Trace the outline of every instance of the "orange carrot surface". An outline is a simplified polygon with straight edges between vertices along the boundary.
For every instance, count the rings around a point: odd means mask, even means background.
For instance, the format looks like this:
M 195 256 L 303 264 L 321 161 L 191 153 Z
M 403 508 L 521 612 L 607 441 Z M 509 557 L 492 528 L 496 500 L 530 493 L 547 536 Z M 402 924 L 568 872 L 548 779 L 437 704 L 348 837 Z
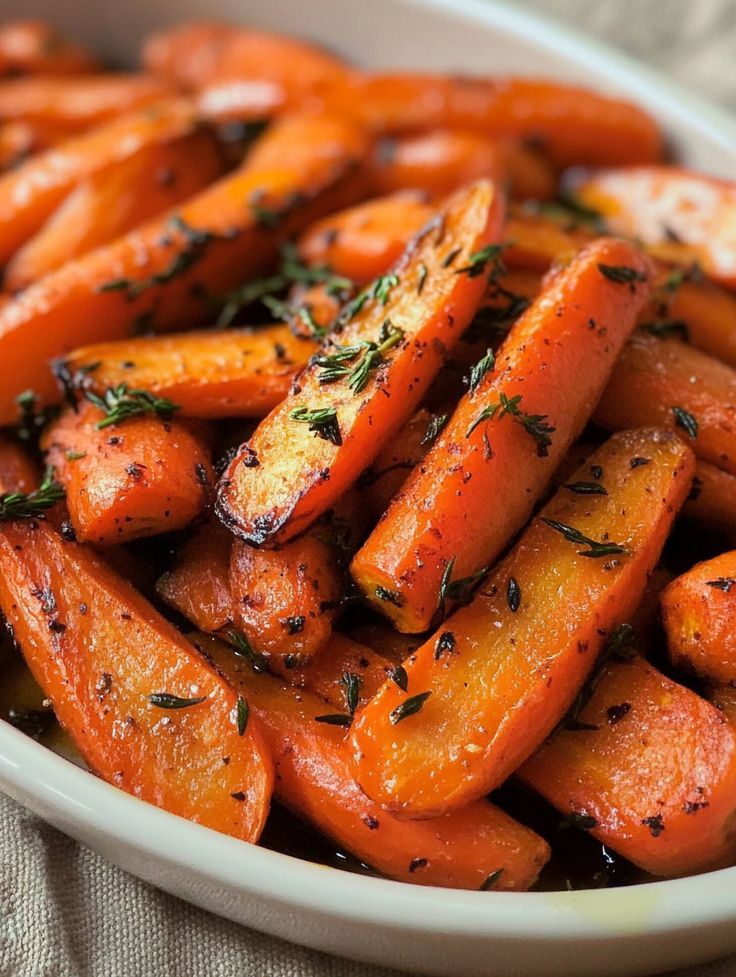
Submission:
M 241 538 L 255 545 L 282 543 L 307 529 L 370 464 L 384 442 L 408 418 L 440 368 L 446 350 L 456 342 L 480 301 L 484 284 L 482 275 L 472 274 L 484 259 L 484 249 L 499 235 L 503 206 L 491 183 L 481 181 L 456 194 L 412 245 L 390 274 L 377 280 L 354 304 L 339 333 L 339 341 L 327 338 L 321 353 L 305 371 L 286 400 L 261 423 L 246 447 L 225 472 L 218 490 L 218 512 L 222 520 Z
M 647 430 L 613 436 L 576 474 L 570 488 L 562 487 L 526 530 L 518 544 L 485 581 L 473 601 L 452 616 L 405 664 L 405 689 L 390 680 L 359 714 L 351 732 L 355 769 L 362 788 L 378 803 L 407 815 L 426 816 L 455 809 L 497 787 L 537 748 L 563 716 L 589 672 L 606 636 L 635 610 L 648 575 L 655 565 L 677 509 L 688 493 L 694 465 L 693 453 L 669 431 Z M 581 483 L 601 485 L 606 494 L 578 490 Z M 631 465 L 634 458 L 647 457 L 647 465 Z

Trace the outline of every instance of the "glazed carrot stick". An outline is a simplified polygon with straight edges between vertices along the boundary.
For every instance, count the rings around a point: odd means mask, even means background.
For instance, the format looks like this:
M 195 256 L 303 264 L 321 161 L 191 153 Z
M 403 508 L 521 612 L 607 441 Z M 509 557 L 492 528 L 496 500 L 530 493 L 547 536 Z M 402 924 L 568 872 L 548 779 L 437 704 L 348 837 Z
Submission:
M 707 275 L 729 287 L 736 287 L 736 248 L 731 230 L 736 209 L 736 185 L 732 182 L 718 179 L 696 172 L 669 166 L 643 166 L 597 173 L 577 179 L 571 185 L 578 198 L 586 205 L 601 213 L 614 231 L 637 237 L 651 245 L 673 239 L 690 249 Z
M 662 138 L 655 123 L 645 112 L 626 102 L 605 98 L 589 90 L 538 79 L 510 78 L 491 79 L 430 75 L 389 73 L 377 75 L 353 75 L 346 81 L 338 81 L 324 96 L 325 105 L 356 115 L 365 125 L 380 133 L 403 133 L 431 128 L 455 128 L 479 131 L 490 137 L 534 138 L 555 165 L 619 165 L 656 162 L 662 157 Z
M 303 532 L 332 505 L 372 461 L 385 439 L 391 436 L 411 414 L 441 366 L 445 350 L 452 346 L 472 317 L 484 288 L 483 276 L 462 269 L 480 270 L 486 248 L 498 235 L 502 220 L 502 202 L 491 184 L 481 180 L 456 194 L 409 248 L 390 274 L 378 280 L 354 305 L 339 334 L 340 344 L 328 338 L 321 354 L 299 378 L 298 387 L 260 424 L 247 446 L 225 472 L 218 488 L 217 508 L 221 519 L 242 539 L 256 545 L 281 543 Z M 258 465 L 243 466 L 243 458 L 256 459 Z
M 230 589 L 235 610 L 235 621 L 253 650 L 266 659 L 271 668 L 283 674 L 315 656 L 330 638 L 337 609 L 345 591 L 344 579 L 334 546 L 318 528 L 276 550 L 257 550 L 237 539 L 232 548 L 230 571 Z
M 179 529 L 193 520 L 204 508 L 213 479 L 208 453 L 201 439 L 181 421 L 172 420 L 170 412 L 162 410 L 161 416 L 139 415 L 115 424 L 109 423 L 114 415 L 84 401 L 76 411 L 69 410 L 45 430 L 41 444 L 59 480 L 65 487 L 70 518 L 78 539 L 98 545 L 108 545 Z M 138 392 L 117 389 L 113 398 L 124 406 L 140 403 Z
M 202 112 L 224 119 L 263 119 L 278 111 L 300 107 L 304 100 L 345 76 L 346 70 L 342 62 L 328 53 L 295 38 L 205 21 L 185 24 L 153 34 L 147 39 L 143 49 L 143 63 L 148 70 L 178 85 L 191 89 L 204 89 L 199 98 Z
M 704 526 L 720 534 L 729 543 L 736 542 L 736 477 L 700 460 L 697 465 L 693 488 L 682 510 L 683 515 Z
M 52 146 L 69 138 L 67 134 L 50 125 L 34 122 L 18 121 L 0 124 L 0 172 L 17 167 L 31 155 Z
M 55 393 L 47 362 L 86 343 L 116 339 L 133 332 L 136 325 L 165 331 L 200 321 L 212 315 L 212 296 L 223 295 L 246 278 L 263 273 L 276 258 L 279 245 L 326 210 L 345 204 L 359 192 L 355 166 L 366 150 L 364 135 L 347 122 L 322 116 L 285 117 L 261 138 L 240 170 L 226 176 L 176 210 L 67 265 L 38 282 L 0 312 L 0 423 L 12 423 L 15 415 L 14 396 L 32 387 L 43 399 L 54 401 Z
M 342 275 L 360 284 L 364 284 L 385 273 L 404 251 L 408 242 L 432 217 L 434 211 L 417 191 L 403 191 L 368 201 L 321 219 L 304 233 L 299 242 L 299 254 L 309 264 L 326 264 L 336 275 Z
M 11 492 L 29 493 L 35 488 L 39 480 L 38 466 L 25 449 L 14 438 L 7 434 L 0 434 L 0 494 Z
M 554 262 L 568 262 L 580 250 L 595 239 L 596 233 L 589 225 L 570 223 L 561 223 L 546 216 L 516 208 L 511 210 L 505 229 L 505 239 L 507 246 L 504 250 L 504 263 L 511 269 L 546 273 Z
M 216 639 L 198 639 L 236 691 L 245 696 L 254 715 L 259 718 L 276 764 L 275 794 L 282 803 L 364 861 L 389 877 L 421 884 L 470 889 L 528 889 L 549 857 L 548 845 L 541 838 L 486 801 L 480 801 L 446 817 L 421 821 L 399 820 L 368 799 L 353 780 L 344 742 L 344 729 L 315 718 L 331 714 L 329 704 L 303 690 L 291 689 L 268 675 L 254 674 L 249 664 Z
M 590 460 L 600 477 L 592 480 L 608 494 L 580 493 L 580 482 L 591 484 L 588 464 L 540 511 L 511 552 L 487 578 L 471 604 L 457 611 L 405 664 L 406 690 L 389 681 L 358 715 L 351 735 L 356 774 L 360 785 L 374 800 L 391 810 L 422 817 L 456 809 L 499 785 L 538 747 L 564 715 L 589 672 L 607 634 L 630 615 L 638 603 L 648 575 L 655 566 L 677 510 L 689 491 L 694 464 L 692 452 L 669 431 L 643 430 L 613 436 Z M 649 457 L 649 465 L 632 467 L 633 458 Z
M 69 193 L 80 183 L 97 171 L 114 162 L 129 158 L 149 143 L 165 143 L 194 131 L 198 123 L 194 105 L 182 99 L 172 99 L 161 103 L 157 106 L 139 110 L 112 120 L 91 132 L 70 139 L 42 154 L 33 157 L 0 179 L 0 264 L 4 264 L 43 224 Z
M 361 706 L 365 705 L 378 691 L 391 674 L 395 665 L 391 658 L 379 654 L 372 649 L 338 632 L 334 632 L 315 658 L 302 667 L 297 667 L 288 674 L 289 684 L 306 688 L 315 695 L 330 703 L 338 712 L 350 716 Z
M 675 666 L 720 684 L 736 683 L 736 551 L 730 551 L 700 563 L 670 583 L 662 595 L 662 610 L 670 657 Z
M 139 337 L 106 343 L 99 343 L 76 350 L 55 365 L 56 373 L 72 391 L 82 389 L 100 394 L 123 383 L 132 388 L 142 388 L 159 397 L 167 398 L 178 404 L 182 416 L 205 418 L 240 417 L 263 417 L 284 398 L 294 377 L 305 365 L 318 347 L 314 340 L 296 336 L 289 326 L 275 325 L 250 330 L 198 331 L 162 336 Z
M 588 728 L 560 731 L 517 772 L 522 780 L 538 791 L 576 825 L 590 831 L 601 842 L 652 874 L 674 876 L 730 865 L 736 855 L 736 839 L 732 830 L 733 800 L 736 789 L 736 733 L 713 706 L 688 689 L 665 677 L 639 656 L 631 661 L 610 661 L 577 720 Z
M 65 198 L 39 231 L 14 256 L 5 269 L 4 286 L 8 291 L 17 292 L 65 263 L 111 241 L 192 196 L 218 177 L 223 172 L 223 160 L 213 133 L 206 129 L 200 129 L 166 143 L 148 143 L 132 156 L 110 163 L 107 167 L 92 174 Z
M 0 26 L 0 77 L 22 74 L 52 74 L 57 76 L 93 71 L 97 66 L 97 62 L 87 52 L 64 36 L 55 27 L 44 21 L 35 19 L 11 21 Z
M 36 76 L 0 81 L 0 121 L 26 120 L 47 123 L 65 129 L 71 135 L 104 123 L 121 114 L 150 104 L 172 94 L 173 88 L 163 80 L 140 74 L 121 74 L 102 73 L 86 76 L 71 76 L 67 78 Z
M 193 624 L 197 629 L 208 632 L 218 632 L 234 626 L 236 611 L 230 588 L 230 565 L 233 536 L 216 520 L 210 519 L 197 528 L 191 537 L 176 551 L 173 564 L 156 582 L 156 591 L 160 596 Z
M 648 294 L 647 276 L 652 272 L 646 258 L 633 246 L 615 239 L 602 239 L 581 252 L 569 267 L 550 280 L 535 303 L 521 316 L 494 361 L 492 353 L 480 360 L 469 390 L 418 470 L 414 471 L 352 563 L 352 574 L 364 595 L 402 631 L 419 632 L 428 629 L 438 609 L 443 578 L 468 578 L 492 562 L 525 521 L 571 443 L 579 436 L 602 392 L 615 361 Z
M 60 723 L 71 736 L 90 768 L 104 779 L 150 803 L 220 831 L 253 842 L 259 837 L 268 812 L 273 776 L 271 760 L 257 718 L 243 719 L 244 707 L 238 705 L 238 696 L 220 675 L 143 597 L 85 547 L 64 541 L 45 523 L 29 520 L 5 523 L 0 530 L 0 606 L 13 631 L 31 671 L 52 703 Z
M 594 421 L 607 430 L 622 430 L 647 424 L 670 427 L 690 443 L 698 458 L 736 475 L 736 371 L 686 344 L 675 340 L 665 340 L 643 333 L 636 333 L 629 341 L 620 357 L 594 416 Z
M 369 177 L 372 194 L 384 195 L 407 189 L 420 189 L 435 198 L 443 197 L 464 184 L 483 177 L 509 185 L 511 195 L 518 199 L 546 199 L 554 195 L 556 179 L 553 169 L 541 155 L 513 141 L 490 139 L 481 133 L 459 130 L 435 130 L 397 139 L 390 137 L 380 140 L 368 162 Z

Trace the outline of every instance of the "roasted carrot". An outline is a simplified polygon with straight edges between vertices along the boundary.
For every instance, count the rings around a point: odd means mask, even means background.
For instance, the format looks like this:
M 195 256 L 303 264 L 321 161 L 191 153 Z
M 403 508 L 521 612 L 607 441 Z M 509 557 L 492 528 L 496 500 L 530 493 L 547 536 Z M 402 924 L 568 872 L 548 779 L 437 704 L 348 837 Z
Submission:
M 471 387 L 418 470 L 414 471 L 352 563 L 352 574 L 365 596 L 403 631 L 426 631 L 437 613 L 444 578 L 468 578 L 492 562 L 525 521 L 571 443 L 579 436 L 601 394 L 616 359 L 647 296 L 650 267 L 645 257 L 633 246 L 615 239 L 602 239 L 581 252 L 568 268 L 551 278 L 536 302 L 522 315 L 495 359 L 489 352 L 471 374 Z
M 233 536 L 216 520 L 206 520 L 176 552 L 172 566 L 156 581 L 156 590 L 161 597 L 200 630 L 208 632 L 216 632 L 233 627 L 236 614 L 230 588 L 230 564 Z
M 473 602 L 457 611 L 405 664 L 406 690 L 388 681 L 356 718 L 351 735 L 357 780 L 370 797 L 387 808 L 414 816 L 427 816 L 456 809 L 499 785 L 538 747 L 564 715 L 589 672 L 606 636 L 635 610 L 648 575 L 655 566 L 677 510 L 689 491 L 694 462 L 692 452 L 669 431 L 647 430 L 614 435 L 591 459 L 606 494 L 587 494 L 564 486 L 536 516 L 514 549 L 485 580 Z M 591 481 L 587 463 L 571 484 Z M 649 457 L 649 465 L 632 467 L 633 458 Z
M 16 253 L 5 269 L 4 286 L 8 291 L 17 292 L 63 264 L 111 241 L 192 196 L 217 178 L 223 172 L 223 160 L 213 133 L 203 127 L 168 143 L 148 143 L 132 156 L 114 162 L 92 174 L 73 191 L 52 214 L 41 229 Z
M 89 402 L 83 402 L 76 412 L 70 409 L 44 431 L 42 446 L 59 480 L 65 487 L 70 518 L 78 539 L 98 545 L 108 545 L 179 529 L 192 521 L 204 508 L 213 479 L 208 453 L 201 439 L 182 422 L 170 419 L 168 411 L 164 416 L 135 415 L 120 423 L 110 424 L 114 415 Z M 125 405 L 141 403 L 137 392 L 118 389 L 112 392 L 115 402 Z
M 704 526 L 720 534 L 729 543 L 736 542 L 736 477 L 703 461 L 699 461 L 696 468 L 696 473 L 691 493 L 682 510 L 683 515 Z
M 379 141 L 368 163 L 371 191 L 378 196 L 409 189 L 421 190 L 436 198 L 449 194 L 465 183 L 484 177 L 509 185 L 511 195 L 519 199 L 545 199 L 555 194 L 555 175 L 549 163 L 539 154 L 513 141 L 489 139 L 481 133 L 458 130 L 436 130 L 402 138 L 388 137 Z
M 421 636 L 404 634 L 396 630 L 384 619 L 376 617 L 351 627 L 351 636 L 361 644 L 368 647 L 380 655 L 382 659 L 388 659 L 394 664 L 399 664 L 413 654 L 426 640 L 426 636 Z
M 35 122 L 18 121 L 0 124 L 0 172 L 17 167 L 31 155 L 68 139 L 68 135 L 51 125 L 42 124 Z
M 657 425 L 671 428 L 689 443 L 699 458 L 736 475 L 736 371 L 685 343 L 675 340 L 664 340 L 649 334 L 636 332 L 625 346 L 594 416 L 596 423 L 608 430 L 622 430 L 644 425 Z
M 341 275 L 361 284 L 368 282 L 385 273 L 404 251 L 408 242 L 432 217 L 433 211 L 422 195 L 414 191 L 404 191 L 369 201 L 321 219 L 303 234 L 299 243 L 299 253 L 309 264 L 326 264 L 336 275 Z
M 662 610 L 670 657 L 674 665 L 691 674 L 695 673 L 711 681 L 723 684 L 736 684 L 736 551 L 730 551 L 700 563 L 670 583 L 662 595 Z
M 163 80 L 140 74 L 100 74 L 85 76 L 71 76 L 67 78 L 37 76 L 0 81 L 0 121 L 23 120 L 46 123 L 65 129 L 71 135 L 104 123 L 121 114 L 148 105 L 172 94 L 173 88 Z
M 534 210 L 512 208 L 505 229 L 504 263 L 512 270 L 534 271 L 544 273 L 556 262 L 565 263 L 572 259 L 577 252 L 594 240 L 596 233 L 590 226 L 572 221 L 562 223 Z
M 587 206 L 602 214 L 614 231 L 636 237 L 653 245 L 672 239 L 690 249 L 705 272 L 714 279 L 730 287 L 736 287 L 736 251 L 731 230 L 736 210 L 736 185 L 730 181 L 721 180 L 696 172 L 669 166 L 642 166 L 596 173 L 574 180 L 571 185 L 577 197 Z
M 273 775 L 270 757 L 257 718 L 245 721 L 237 693 L 145 599 L 85 547 L 64 541 L 46 524 L 35 520 L 7 522 L 0 529 L 0 606 L 35 677 L 51 701 L 58 718 L 93 771 L 106 780 L 136 796 L 196 822 L 249 841 L 257 841 L 268 812 Z
M 304 100 L 345 76 L 345 67 L 341 61 L 316 47 L 294 38 L 204 21 L 186 24 L 153 34 L 144 44 L 143 63 L 148 70 L 177 84 L 192 89 L 202 89 L 200 105 L 203 111 L 223 119 L 263 119 L 278 111 L 300 107 Z
M 453 128 L 479 131 L 490 137 L 532 138 L 541 145 L 544 153 L 558 166 L 643 164 L 657 162 L 662 157 L 662 137 L 655 123 L 645 112 L 626 102 L 605 98 L 589 90 L 544 80 L 516 78 L 490 79 L 433 75 L 387 73 L 379 75 L 351 75 L 347 81 L 338 81 L 324 96 L 325 105 L 357 116 L 365 125 L 380 133 L 403 133 L 434 128 Z
M 101 394 L 123 382 L 132 388 L 142 388 L 159 397 L 167 398 L 179 405 L 181 416 L 205 418 L 240 417 L 263 417 L 285 397 L 296 373 L 303 368 L 318 346 L 312 339 L 295 336 L 289 326 L 277 325 L 248 330 L 199 331 L 163 336 L 139 337 L 107 343 L 98 343 L 75 351 L 55 365 L 56 371 L 71 391 L 82 389 Z
M 54 387 L 46 363 L 85 343 L 117 339 L 133 331 L 136 324 L 164 331 L 201 321 L 212 314 L 212 296 L 222 295 L 246 278 L 263 273 L 275 259 L 280 243 L 332 207 L 346 205 L 359 190 L 355 165 L 365 152 L 364 135 L 349 123 L 324 117 L 284 117 L 257 142 L 243 167 L 192 198 L 180 208 L 67 265 L 38 282 L 0 312 L 0 423 L 12 423 L 15 415 L 14 396 L 29 387 L 47 400 L 54 400 Z
M 305 691 L 289 688 L 270 676 L 255 674 L 250 665 L 217 640 L 204 638 L 201 644 L 238 692 L 246 698 L 253 713 L 260 720 L 276 766 L 275 792 L 281 802 L 367 863 L 391 878 L 422 884 L 471 889 L 526 889 L 531 885 L 550 854 L 546 842 L 487 801 L 478 802 L 448 816 L 432 820 L 412 821 L 398 820 L 366 797 L 352 778 L 342 728 L 316 718 L 330 715 L 330 705 Z
M 577 717 L 579 725 L 573 730 L 560 730 L 517 774 L 569 818 L 571 825 L 589 830 L 596 838 L 645 870 L 658 875 L 681 875 L 730 865 L 736 855 L 736 837 L 733 831 L 733 810 L 736 787 L 736 733 L 713 706 L 688 689 L 665 677 L 639 656 L 631 661 L 612 661 L 607 665 L 589 700 Z
M 0 494 L 11 492 L 27 493 L 33 490 L 38 482 L 38 466 L 28 453 L 14 438 L 7 434 L 0 434 Z
M 343 575 L 334 546 L 317 528 L 313 531 L 274 550 L 258 550 L 239 540 L 235 541 L 232 550 L 230 572 L 230 587 L 237 623 L 254 652 L 264 657 L 272 668 L 284 674 L 291 669 L 315 656 L 330 638 L 336 612 L 345 590 Z
M 482 275 L 468 273 L 479 270 L 486 248 L 499 234 L 502 218 L 502 200 L 489 182 L 480 181 L 459 192 L 416 239 L 390 274 L 377 280 L 353 306 L 339 334 L 340 343 L 328 337 L 319 356 L 307 368 L 288 397 L 260 424 L 247 446 L 226 470 L 218 489 L 217 508 L 221 519 L 240 537 L 254 545 L 279 544 L 305 531 L 369 466 L 386 438 L 390 437 L 410 415 L 441 366 L 444 354 L 458 339 L 481 298 L 484 282 Z M 258 464 L 243 465 L 243 458 L 253 458 Z
M 84 50 L 66 37 L 50 24 L 38 19 L 7 22 L 0 27 L 0 78 L 22 74 L 52 74 L 58 76 L 93 71 L 98 63 Z
M 357 708 L 366 704 L 390 676 L 395 664 L 390 658 L 376 652 L 371 648 L 338 632 L 334 632 L 314 659 L 290 672 L 288 678 L 290 684 L 306 688 L 329 703 L 343 715 L 352 716 Z
M 34 156 L 0 179 L 0 264 L 5 264 L 15 251 L 40 229 L 51 214 L 76 186 L 104 167 L 132 156 L 149 143 L 165 143 L 194 131 L 198 124 L 195 107 L 184 99 L 171 99 L 156 106 L 136 111 L 113 120 L 89 133 L 68 140 L 42 154 Z

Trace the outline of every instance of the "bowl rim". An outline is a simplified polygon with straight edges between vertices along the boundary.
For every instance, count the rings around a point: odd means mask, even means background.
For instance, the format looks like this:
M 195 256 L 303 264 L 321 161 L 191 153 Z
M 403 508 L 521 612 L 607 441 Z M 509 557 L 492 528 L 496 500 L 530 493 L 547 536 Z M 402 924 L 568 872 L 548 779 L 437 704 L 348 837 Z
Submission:
M 417 933 L 428 930 L 449 936 L 520 937 L 557 943 L 577 938 L 610 942 L 612 935 L 646 933 L 653 936 L 736 919 L 736 867 L 683 878 L 606 889 L 519 893 L 452 890 L 451 913 L 446 889 L 365 876 L 328 867 L 240 841 L 164 811 L 102 781 L 0 720 L 0 787 L 64 829 L 113 842 L 245 894 L 328 917 Z M 607 45 L 536 13 L 519 10 L 500 0 L 392 0 L 417 9 L 431 7 L 525 38 L 532 36 L 536 45 L 588 70 L 616 88 L 621 77 L 639 89 L 639 101 L 655 113 L 675 115 L 696 134 L 701 131 L 736 159 L 736 120 L 725 111 Z

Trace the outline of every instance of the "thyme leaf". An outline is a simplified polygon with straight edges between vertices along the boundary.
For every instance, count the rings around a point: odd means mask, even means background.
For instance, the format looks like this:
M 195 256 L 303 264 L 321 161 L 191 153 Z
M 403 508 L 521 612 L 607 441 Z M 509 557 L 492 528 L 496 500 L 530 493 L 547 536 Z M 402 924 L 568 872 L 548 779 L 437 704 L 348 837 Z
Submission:
M 157 692 L 147 696 L 149 702 L 156 707 L 164 709 L 181 709 L 200 704 L 206 700 L 207 696 L 202 696 L 189 698 L 185 698 L 166 692 Z
M 0 522 L 14 519 L 43 518 L 46 511 L 65 498 L 65 492 L 62 486 L 54 480 L 52 468 L 47 468 L 42 481 L 38 488 L 29 493 L 11 492 L 0 495 Z
M 698 421 L 693 414 L 681 407 L 677 406 L 672 408 L 672 412 L 675 418 L 675 422 L 676 426 L 682 429 L 693 439 L 697 438 L 699 427 Z
M 291 409 L 289 415 L 290 419 L 294 421 L 308 424 L 308 430 L 324 440 L 331 442 L 334 446 L 339 446 L 343 443 L 338 421 L 336 408 L 332 407 L 315 409 L 309 409 L 305 407 Z
M 404 701 L 390 712 L 389 719 L 392 725 L 396 725 L 406 719 L 418 713 L 432 693 L 431 691 L 426 691 L 410 697 Z
M 115 387 L 108 388 L 102 396 L 88 390 L 84 393 L 84 397 L 107 415 L 95 424 L 97 431 L 121 423 L 132 418 L 144 415 L 155 415 L 168 420 L 180 408 L 169 399 L 158 397 L 148 391 L 140 389 L 129 390 L 127 384 L 122 383 Z
M 587 536 L 576 528 L 542 516 L 541 521 L 554 530 L 558 532 L 568 541 L 588 547 L 588 549 L 578 551 L 578 555 L 594 558 L 617 554 L 624 554 L 626 551 L 624 547 L 615 543 L 597 541 Z

